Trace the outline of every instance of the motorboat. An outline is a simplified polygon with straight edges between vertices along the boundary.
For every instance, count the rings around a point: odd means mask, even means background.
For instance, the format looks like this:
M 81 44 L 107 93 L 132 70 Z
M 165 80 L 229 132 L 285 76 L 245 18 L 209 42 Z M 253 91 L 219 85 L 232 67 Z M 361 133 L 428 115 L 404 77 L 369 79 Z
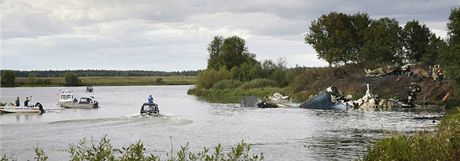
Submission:
M 75 98 L 74 97 L 73 93 L 67 90 L 65 90 L 65 91 L 60 94 L 59 93 L 59 97 L 58 104 L 63 107 L 64 107 L 63 104 L 68 104 L 73 103 Z
M 99 107 L 98 102 L 94 100 L 94 97 L 81 97 L 79 101 L 78 102 L 76 98 L 74 98 L 72 102 L 68 102 L 60 103 L 61 106 L 65 108 L 77 108 L 88 109 L 97 108 Z
M 92 86 L 87 86 L 86 88 L 86 92 L 92 93 L 94 90 Z
M 346 98 L 341 95 L 339 90 L 334 86 L 332 86 L 324 90 L 313 96 L 302 104 L 301 103 L 300 108 L 313 109 L 336 110 L 346 110 L 352 107 L 345 103 L 346 99 Z
M 37 102 L 34 106 L 14 106 L 14 104 L 7 104 L 7 105 L 0 108 L 0 111 L 4 113 L 41 113 L 45 113 L 45 111 L 43 107 L 40 103 Z
M 149 115 L 150 116 L 155 116 L 159 115 L 159 109 L 157 104 L 155 103 L 144 103 L 141 107 L 140 114 L 143 116 Z

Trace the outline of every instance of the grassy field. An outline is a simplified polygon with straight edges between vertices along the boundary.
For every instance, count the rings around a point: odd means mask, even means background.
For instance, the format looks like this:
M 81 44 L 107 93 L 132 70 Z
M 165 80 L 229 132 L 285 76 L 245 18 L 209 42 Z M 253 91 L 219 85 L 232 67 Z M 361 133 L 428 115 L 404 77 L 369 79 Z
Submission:
M 95 86 L 121 86 L 142 85 L 190 85 L 195 84 L 196 76 L 150 76 L 142 77 L 138 76 L 132 77 L 80 77 L 81 82 L 84 86 L 88 85 Z M 64 77 L 36 77 L 32 78 L 26 77 L 16 77 L 16 85 L 19 86 L 64 86 L 65 82 Z

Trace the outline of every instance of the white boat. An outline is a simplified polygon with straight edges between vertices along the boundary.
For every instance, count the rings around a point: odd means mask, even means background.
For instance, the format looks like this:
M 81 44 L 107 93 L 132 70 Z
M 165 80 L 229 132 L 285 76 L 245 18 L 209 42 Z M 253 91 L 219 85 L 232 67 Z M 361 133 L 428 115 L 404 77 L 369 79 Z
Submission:
M 73 103 L 75 98 L 74 99 L 74 95 L 72 94 L 73 93 L 67 90 L 66 89 L 63 93 L 59 94 L 59 98 L 58 103 L 60 106 L 64 107 L 63 104 Z
M 13 104 L 9 104 L 0 108 L 0 111 L 6 113 L 44 113 L 45 111 L 43 107 L 40 103 L 36 103 L 35 106 L 14 106 Z
M 66 102 L 60 103 L 61 106 L 65 108 L 81 108 L 85 109 L 98 108 L 98 102 L 94 100 L 93 101 L 94 97 L 81 97 L 79 102 L 75 99 L 71 102 Z

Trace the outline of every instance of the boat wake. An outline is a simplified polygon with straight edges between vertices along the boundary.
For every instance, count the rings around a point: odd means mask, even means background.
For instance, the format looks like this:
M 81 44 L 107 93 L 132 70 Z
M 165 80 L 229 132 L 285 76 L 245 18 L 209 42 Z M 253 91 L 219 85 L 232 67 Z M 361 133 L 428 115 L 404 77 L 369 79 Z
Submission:
M 141 126 L 164 125 L 164 124 L 171 125 L 175 125 L 179 126 L 193 123 L 193 121 L 175 116 L 170 116 L 162 114 L 155 116 L 142 116 L 138 114 L 136 115 L 124 116 L 113 118 L 105 118 L 83 119 L 63 120 L 47 123 L 50 124 L 73 124 L 93 126 L 123 126 L 127 125 L 132 126 Z

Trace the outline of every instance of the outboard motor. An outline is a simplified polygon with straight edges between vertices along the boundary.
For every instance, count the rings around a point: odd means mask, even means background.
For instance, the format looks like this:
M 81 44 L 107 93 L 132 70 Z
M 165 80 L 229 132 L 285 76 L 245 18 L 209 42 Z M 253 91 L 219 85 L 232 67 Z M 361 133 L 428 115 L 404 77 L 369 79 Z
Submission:
M 153 113 L 158 114 L 159 113 L 159 109 L 157 104 L 154 104 L 154 108 Z
M 40 112 L 40 114 L 45 113 L 45 111 L 42 105 L 38 102 L 35 104 L 35 107 L 38 107 Z
M 93 101 L 96 103 L 93 104 L 93 108 L 98 108 L 99 106 L 98 107 L 98 102 L 97 101 Z

